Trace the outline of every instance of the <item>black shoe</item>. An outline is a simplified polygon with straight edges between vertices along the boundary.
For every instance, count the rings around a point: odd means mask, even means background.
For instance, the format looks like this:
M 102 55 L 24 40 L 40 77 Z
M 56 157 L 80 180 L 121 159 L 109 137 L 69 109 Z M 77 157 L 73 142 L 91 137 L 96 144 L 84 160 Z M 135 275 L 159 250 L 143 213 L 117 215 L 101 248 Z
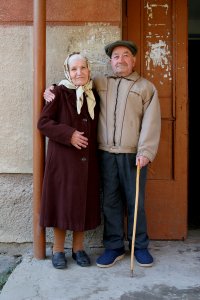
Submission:
M 91 265 L 90 259 L 84 250 L 79 250 L 81 251 L 77 251 L 75 254 L 72 250 L 72 257 L 77 263 L 79 265 L 83 267 L 86 267 Z
M 57 252 L 53 254 L 52 257 L 52 262 L 53 266 L 57 269 L 63 269 L 67 267 L 67 260 L 65 256 L 65 253 L 63 252 Z

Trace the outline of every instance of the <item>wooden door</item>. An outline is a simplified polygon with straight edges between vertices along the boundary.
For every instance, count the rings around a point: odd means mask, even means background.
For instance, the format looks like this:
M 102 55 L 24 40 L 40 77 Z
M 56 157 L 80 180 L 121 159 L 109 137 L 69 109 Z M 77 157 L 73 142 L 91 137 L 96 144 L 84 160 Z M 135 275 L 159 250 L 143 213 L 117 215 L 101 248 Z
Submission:
M 162 119 L 162 128 L 161 139 L 157 156 L 149 168 L 146 195 L 146 205 L 148 228 L 149 235 L 151 239 L 185 239 L 187 234 L 187 204 L 188 148 L 187 95 L 187 0 L 147 0 L 128 0 L 123 2 L 123 38 L 135 41 L 139 49 L 137 64 L 137 70 L 140 74 L 154 83 L 158 90 L 161 107 Z

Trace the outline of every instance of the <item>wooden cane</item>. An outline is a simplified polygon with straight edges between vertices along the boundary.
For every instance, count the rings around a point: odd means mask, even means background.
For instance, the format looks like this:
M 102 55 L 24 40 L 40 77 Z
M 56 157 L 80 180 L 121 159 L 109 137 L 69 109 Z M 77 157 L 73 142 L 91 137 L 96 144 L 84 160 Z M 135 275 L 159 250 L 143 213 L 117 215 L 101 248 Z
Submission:
M 133 230 L 132 237 L 131 254 L 131 277 L 133 277 L 134 261 L 134 252 L 135 238 L 136 230 L 137 218 L 138 206 L 139 190 L 139 186 L 140 168 L 140 163 L 138 159 L 137 167 L 136 182 L 136 186 L 135 203 L 134 215 Z

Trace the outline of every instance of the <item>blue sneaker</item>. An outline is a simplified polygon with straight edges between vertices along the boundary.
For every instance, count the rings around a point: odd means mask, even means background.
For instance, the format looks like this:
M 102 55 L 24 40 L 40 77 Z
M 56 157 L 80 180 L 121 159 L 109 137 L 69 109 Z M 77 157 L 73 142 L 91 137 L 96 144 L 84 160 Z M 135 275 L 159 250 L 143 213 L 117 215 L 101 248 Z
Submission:
M 116 262 L 122 259 L 124 259 L 123 258 L 125 254 L 125 250 L 123 246 L 122 248 L 114 249 L 105 249 L 104 253 L 99 257 L 98 258 L 96 261 L 97 266 L 100 267 L 104 268 L 113 266 Z
M 135 249 L 134 254 L 137 262 L 140 266 L 145 267 L 151 267 L 153 264 L 153 258 L 149 252 L 147 248 L 143 249 Z

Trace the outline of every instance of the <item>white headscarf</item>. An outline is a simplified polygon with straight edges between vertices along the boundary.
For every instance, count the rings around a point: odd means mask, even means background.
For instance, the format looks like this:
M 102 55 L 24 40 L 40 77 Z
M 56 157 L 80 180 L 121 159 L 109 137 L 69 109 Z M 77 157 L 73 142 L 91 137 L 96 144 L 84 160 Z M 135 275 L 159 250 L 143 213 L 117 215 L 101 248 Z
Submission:
M 75 86 L 71 79 L 69 72 L 69 59 L 74 55 L 80 56 L 78 57 L 84 59 L 85 59 L 87 64 L 87 66 L 89 69 L 90 71 L 88 60 L 84 56 L 77 52 L 74 52 L 67 57 L 64 63 L 64 72 L 66 79 L 59 82 L 59 85 L 63 85 L 70 89 L 75 89 L 76 91 L 76 99 L 77 113 L 80 114 L 83 103 L 83 95 L 85 92 L 87 102 L 88 110 L 89 113 L 92 119 L 94 119 L 94 108 L 96 104 L 96 101 L 92 90 L 92 86 L 93 84 L 91 79 L 83 86 Z

